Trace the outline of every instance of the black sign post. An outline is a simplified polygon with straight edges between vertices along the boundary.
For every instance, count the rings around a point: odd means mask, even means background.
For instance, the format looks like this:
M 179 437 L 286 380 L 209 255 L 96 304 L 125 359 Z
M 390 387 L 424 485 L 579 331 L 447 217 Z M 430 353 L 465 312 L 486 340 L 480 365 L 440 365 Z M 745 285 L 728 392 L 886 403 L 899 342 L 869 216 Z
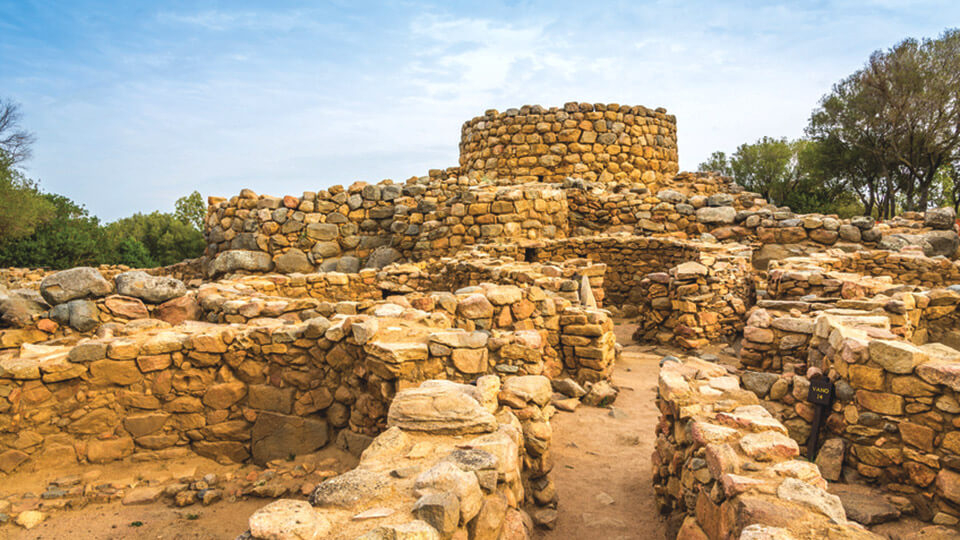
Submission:
M 810 385 L 807 398 L 807 401 L 815 405 L 815 409 L 812 430 L 808 440 L 807 451 L 807 456 L 809 461 L 814 461 L 817 454 L 819 444 L 819 434 L 827 414 L 828 409 L 832 403 L 834 390 L 833 384 L 827 376 L 823 375 L 816 375 L 810 378 Z

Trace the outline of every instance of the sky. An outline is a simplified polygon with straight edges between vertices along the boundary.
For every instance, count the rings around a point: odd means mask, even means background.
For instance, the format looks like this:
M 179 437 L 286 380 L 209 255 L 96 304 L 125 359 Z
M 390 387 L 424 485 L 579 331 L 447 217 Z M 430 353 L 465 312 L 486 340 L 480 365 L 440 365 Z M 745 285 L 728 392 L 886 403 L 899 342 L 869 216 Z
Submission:
M 817 101 L 831 86 L 863 65 L 870 53 L 909 37 L 936 37 L 947 27 L 960 26 L 960 1 L 899 0 L 750 2 L 700 1 L 459 1 L 190 2 L 0 1 L 0 97 L 20 103 L 23 126 L 36 135 L 32 159 L 25 164 L 27 176 L 39 180 L 42 189 L 70 197 L 107 222 L 137 212 L 172 211 L 176 199 L 197 189 L 202 195 L 233 196 L 244 188 L 275 195 L 298 194 L 356 181 L 402 180 L 458 164 L 458 142 L 463 122 L 492 108 L 502 110 L 527 104 L 558 106 L 570 101 L 663 107 L 677 116 L 680 170 L 693 170 L 715 150 L 732 151 L 763 136 L 799 138 Z

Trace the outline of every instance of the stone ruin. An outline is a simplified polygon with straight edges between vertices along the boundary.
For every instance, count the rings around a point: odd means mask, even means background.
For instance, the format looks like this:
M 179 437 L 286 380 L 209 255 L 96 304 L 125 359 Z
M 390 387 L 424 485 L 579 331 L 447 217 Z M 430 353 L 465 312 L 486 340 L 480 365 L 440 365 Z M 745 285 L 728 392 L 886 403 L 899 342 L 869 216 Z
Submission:
M 162 499 L 180 507 L 253 496 L 277 499 L 252 515 L 245 538 L 520 539 L 563 518 L 551 474 L 551 415 L 580 405 L 607 406 L 616 398 L 614 319 L 636 321 L 635 339 L 676 352 L 661 361 L 653 489 L 673 539 L 881 538 L 863 526 L 905 514 L 932 523 L 921 538 L 951 538 L 960 519 L 960 269 L 956 220 L 950 209 L 905 214 L 890 221 L 792 213 L 714 173 L 678 173 L 675 118 L 663 109 L 570 102 L 561 108 L 533 106 L 488 113 L 463 124 L 459 166 L 398 183 L 386 180 L 275 198 L 245 190 L 230 199 L 209 197 L 203 257 L 164 268 L 85 267 L 56 272 L 33 269 L 0 269 L 0 478 L 15 491 L 16 479 L 54 464 L 102 464 L 167 460 L 194 454 L 225 463 L 252 463 L 267 470 L 245 478 L 186 476 L 132 486 L 98 485 L 94 476 L 57 479 L 41 497 L 0 492 L 0 519 L 30 527 L 50 512 L 95 501 L 150 502 Z M 800 458 L 814 425 L 814 408 L 806 399 L 811 377 L 827 376 L 835 389 L 815 463 Z M 827 490 L 827 481 L 882 487 L 884 511 L 863 512 Z M 332 444 L 358 457 L 357 466 L 341 475 L 300 458 Z M 724 365 L 702 350 L 718 343 L 738 352 L 740 366 Z

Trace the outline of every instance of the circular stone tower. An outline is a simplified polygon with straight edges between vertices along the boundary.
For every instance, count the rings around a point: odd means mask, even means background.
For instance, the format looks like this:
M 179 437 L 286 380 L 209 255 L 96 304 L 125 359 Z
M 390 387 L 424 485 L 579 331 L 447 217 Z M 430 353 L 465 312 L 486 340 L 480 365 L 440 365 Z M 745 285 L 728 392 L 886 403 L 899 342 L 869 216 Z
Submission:
M 504 112 L 491 110 L 464 123 L 461 134 L 460 159 L 461 172 L 502 179 L 514 179 L 516 183 L 539 182 L 560 182 L 568 176 L 603 182 L 641 182 L 650 183 L 671 177 L 678 172 L 678 161 L 675 117 L 661 108 L 652 110 L 642 106 L 580 103 L 573 102 L 547 109 L 537 105 L 509 109 Z

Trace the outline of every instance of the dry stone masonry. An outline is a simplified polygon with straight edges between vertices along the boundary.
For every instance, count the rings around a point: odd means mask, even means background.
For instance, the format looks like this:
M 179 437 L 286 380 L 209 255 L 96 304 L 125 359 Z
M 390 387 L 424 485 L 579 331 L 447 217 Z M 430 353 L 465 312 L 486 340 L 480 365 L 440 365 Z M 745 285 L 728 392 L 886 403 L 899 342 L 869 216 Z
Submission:
M 477 117 L 462 126 L 459 165 L 403 181 L 361 182 L 284 196 L 262 195 L 246 189 L 229 198 L 209 197 L 203 257 L 162 268 L 0 269 L 0 483 L 0 532 L 8 520 L 30 528 L 60 508 L 115 500 L 188 506 L 252 496 L 274 499 L 250 517 L 245 538 L 444 539 L 520 540 L 567 517 L 553 477 L 551 416 L 584 405 L 609 406 L 617 396 L 615 319 L 636 322 L 635 340 L 674 351 L 660 369 L 653 487 L 672 539 L 876 538 L 864 527 L 906 515 L 952 531 L 960 524 L 960 269 L 956 217 L 950 209 L 905 214 L 888 221 L 791 212 L 717 174 L 677 172 L 676 119 L 662 109 L 572 102 L 562 107 L 527 106 Z M 99 471 L 116 463 L 210 458 L 211 469 L 121 485 L 97 482 Z M 812 376 L 832 380 L 835 398 L 826 411 L 816 462 L 804 460 L 816 410 L 806 399 Z M 53 479 L 41 498 L 15 487 L 51 464 L 69 465 L 86 473 Z M 331 444 L 355 456 L 358 466 L 348 471 L 318 457 Z M 845 488 L 854 485 L 882 490 L 870 512 Z M 717 349 L 736 353 L 738 366 L 718 364 Z

